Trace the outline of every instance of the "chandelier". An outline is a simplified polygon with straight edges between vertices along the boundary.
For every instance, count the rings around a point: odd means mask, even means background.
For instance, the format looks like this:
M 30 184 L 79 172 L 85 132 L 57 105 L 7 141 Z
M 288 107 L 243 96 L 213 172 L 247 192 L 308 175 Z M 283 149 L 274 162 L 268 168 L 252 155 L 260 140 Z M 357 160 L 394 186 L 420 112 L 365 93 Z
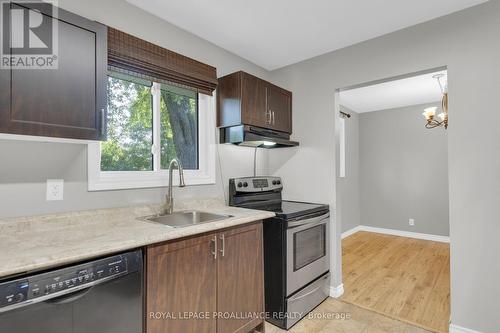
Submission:
M 438 74 L 433 76 L 437 81 L 439 85 L 442 95 L 442 102 L 441 106 L 443 111 L 437 116 L 438 119 L 436 119 L 436 113 L 438 107 L 431 107 L 424 109 L 423 115 L 427 122 L 425 126 L 426 128 L 430 129 L 438 127 L 444 127 L 446 130 L 448 126 L 448 98 L 447 83 L 443 83 L 441 80 L 444 78 L 445 74 Z

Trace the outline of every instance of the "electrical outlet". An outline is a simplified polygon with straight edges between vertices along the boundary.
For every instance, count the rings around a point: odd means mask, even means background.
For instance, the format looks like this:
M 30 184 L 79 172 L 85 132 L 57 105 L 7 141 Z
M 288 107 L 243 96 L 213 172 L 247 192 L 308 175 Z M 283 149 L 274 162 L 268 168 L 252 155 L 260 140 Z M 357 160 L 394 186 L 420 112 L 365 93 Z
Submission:
M 52 201 L 63 200 L 64 180 L 62 179 L 47 179 L 46 194 L 46 200 L 48 201 Z
M 410 226 L 414 226 L 415 224 L 415 220 L 411 218 L 409 220 L 409 224 Z

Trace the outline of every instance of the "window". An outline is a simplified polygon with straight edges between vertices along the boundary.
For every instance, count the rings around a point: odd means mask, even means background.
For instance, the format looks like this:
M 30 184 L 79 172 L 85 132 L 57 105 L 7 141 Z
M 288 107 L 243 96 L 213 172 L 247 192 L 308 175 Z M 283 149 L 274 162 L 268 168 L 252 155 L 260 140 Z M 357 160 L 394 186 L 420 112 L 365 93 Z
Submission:
M 164 186 L 168 184 L 168 166 L 173 158 L 179 159 L 185 170 L 186 184 L 207 184 L 215 182 L 214 170 L 215 166 L 214 146 L 215 142 L 215 126 L 213 98 L 190 90 L 166 84 L 142 80 L 135 77 L 116 73 L 110 73 L 108 83 L 107 141 L 88 144 L 89 190 L 119 189 Z
M 108 98 L 107 116 L 107 140 L 101 144 L 101 171 L 138 171 L 153 170 L 153 157 L 151 148 L 153 141 L 153 113 L 151 89 L 152 83 L 146 81 L 142 82 L 128 78 L 121 78 L 117 76 L 108 76 Z
M 168 169 L 169 163 L 174 158 L 178 158 L 185 169 L 198 169 L 198 103 L 197 94 L 191 91 L 170 86 L 162 85 L 160 91 L 160 126 L 161 168 Z

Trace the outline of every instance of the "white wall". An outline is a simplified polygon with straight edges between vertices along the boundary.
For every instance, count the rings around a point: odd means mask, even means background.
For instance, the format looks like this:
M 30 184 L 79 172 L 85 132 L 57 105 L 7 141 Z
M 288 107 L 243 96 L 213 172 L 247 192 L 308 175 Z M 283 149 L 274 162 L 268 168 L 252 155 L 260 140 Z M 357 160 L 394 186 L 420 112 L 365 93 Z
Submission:
M 500 290 L 500 264 L 498 260 L 500 227 L 500 132 L 497 127 L 500 122 L 500 44 L 498 36 L 500 29 L 500 2 L 495 0 L 480 6 L 397 32 L 287 67 L 273 73 L 276 82 L 293 91 L 294 119 L 294 138 L 301 141 L 302 148 L 294 150 L 284 150 L 270 156 L 270 168 L 273 173 L 284 177 L 287 198 L 320 201 L 335 205 L 334 112 L 334 89 L 443 66 L 448 66 L 450 109 L 450 127 L 448 131 L 452 293 L 451 300 L 451 320 L 454 324 L 484 332 L 496 332 L 500 326 L 497 301 Z M 341 283 L 341 266 L 337 264 L 333 269 L 335 274 L 333 283 Z M 336 236 L 340 237 L 340 225 L 335 225 Z M 333 263 L 340 263 L 340 251 Z
M 87 192 L 86 155 L 86 146 L 81 144 L 51 143 L 0 140 L 0 218 L 4 217 L 98 208 L 144 203 L 157 203 L 162 201 L 166 192 L 164 188 L 97 192 Z M 129 4 L 123 0 L 108 0 L 104 1 L 94 0 L 59 0 L 59 7 L 121 30 L 216 67 L 218 77 L 237 70 L 243 70 L 266 79 L 270 76 L 267 71 L 237 56 L 174 26 Z M 219 145 L 223 175 L 221 180 L 217 162 L 217 185 L 212 185 L 187 187 L 175 190 L 175 197 L 223 197 L 222 186 L 227 189 L 229 177 L 248 176 L 253 174 L 253 158 L 255 149 L 224 145 Z M 65 178 L 64 201 L 56 202 L 45 202 L 45 181 L 49 178 Z M 267 151 L 259 150 L 258 161 L 258 174 L 267 174 Z
M 449 213 L 447 132 L 442 127 L 431 130 L 424 128 L 425 121 L 422 115 L 424 108 L 441 105 L 439 101 L 434 103 L 363 113 L 359 114 L 360 177 L 361 221 L 362 225 L 435 235 L 449 236 Z M 408 221 L 412 217 L 415 221 L 415 226 L 410 226 Z M 344 203 L 341 209 L 344 213 Z M 342 217 L 342 224 L 346 221 Z

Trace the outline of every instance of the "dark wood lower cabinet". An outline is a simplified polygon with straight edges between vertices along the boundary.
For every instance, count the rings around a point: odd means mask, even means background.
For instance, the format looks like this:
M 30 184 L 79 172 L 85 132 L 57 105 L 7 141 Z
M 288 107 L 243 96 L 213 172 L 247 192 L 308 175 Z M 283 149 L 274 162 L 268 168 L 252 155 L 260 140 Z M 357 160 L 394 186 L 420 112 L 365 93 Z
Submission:
M 147 321 L 146 333 L 169 333 L 192 332 L 208 333 L 216 331 L 216 320 L 211 318 L 205 319 L 189 318 L 188 313 L 198 314 L 208 312 L 211 316 L 216 310 L 217 265 L 211 252 L 213 247 L 211 240 L 217 238 L 214 234 L 151 247 L 147 249 L 146 311 Z
M 221 314 L 234 316 L 227 319 L 219 318 L 217 322 L 217 333 L 249 332 L 263 321 L 258 317 L 249 315 L 263 312 L 264 307 L 263 276 L 263 254 L 262 223 L 218 233 L 221 244 L 220 256 L 218 262 L 218 268 L 217 309 Z
M 252 332 L 256 329 L 263 333 L 263 318 L 257 314 L 264 313 L 263 256 L 262 222 L 229 229 L 215 233 L 157 245 L 149 247 L 146 252 L 146 333 L 175 333 L 186 332 L 209 333 L 243 333 Z

